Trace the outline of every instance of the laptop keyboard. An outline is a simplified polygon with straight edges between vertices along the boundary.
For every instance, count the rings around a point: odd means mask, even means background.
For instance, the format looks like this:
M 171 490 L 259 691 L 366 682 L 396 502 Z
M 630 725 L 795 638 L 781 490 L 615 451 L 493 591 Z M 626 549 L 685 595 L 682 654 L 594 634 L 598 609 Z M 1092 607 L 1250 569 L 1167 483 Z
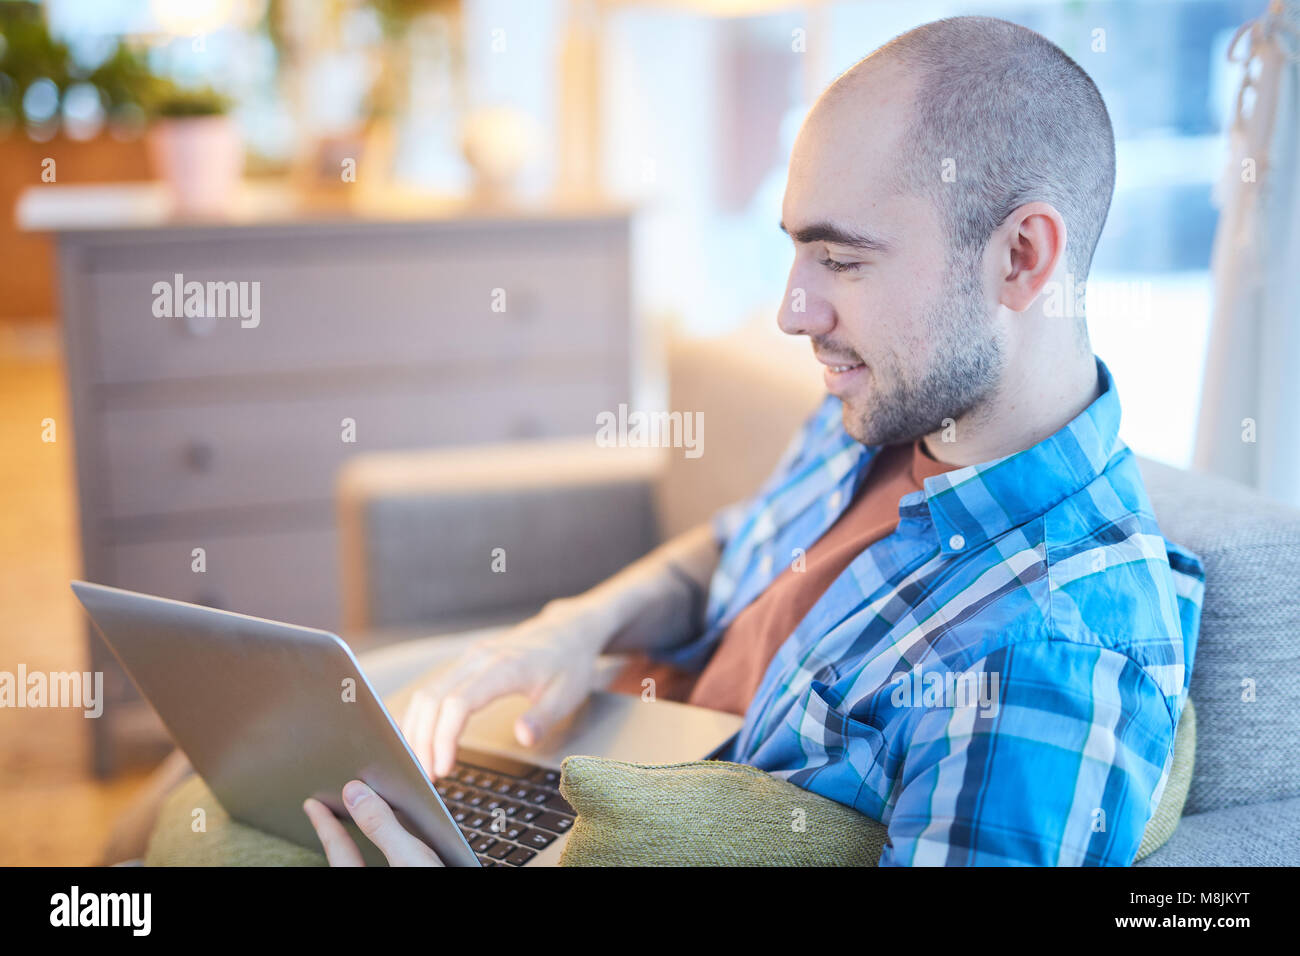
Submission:
M 576 814 L 558 791 L 560 772 L 515 760 L 461 748 L 453 770 L 448 776 L 435 782 L 435 788 L 483 866 L 523 866 L 571 828 Z

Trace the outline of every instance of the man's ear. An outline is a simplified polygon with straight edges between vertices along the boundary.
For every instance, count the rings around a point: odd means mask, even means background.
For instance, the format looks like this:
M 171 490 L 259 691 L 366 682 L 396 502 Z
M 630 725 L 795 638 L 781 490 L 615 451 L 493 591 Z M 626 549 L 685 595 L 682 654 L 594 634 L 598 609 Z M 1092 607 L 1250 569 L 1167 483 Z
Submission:
M 1015 312 L 1023 312 L 1031 305 L 1053 274 L 1065 252 L 1067 237 L 1065 222 L 1059 212 L 1047 202 L 1035 201 L 1017 208 L 1004 222 L 996 233 L 999 276 L 998 303 Z

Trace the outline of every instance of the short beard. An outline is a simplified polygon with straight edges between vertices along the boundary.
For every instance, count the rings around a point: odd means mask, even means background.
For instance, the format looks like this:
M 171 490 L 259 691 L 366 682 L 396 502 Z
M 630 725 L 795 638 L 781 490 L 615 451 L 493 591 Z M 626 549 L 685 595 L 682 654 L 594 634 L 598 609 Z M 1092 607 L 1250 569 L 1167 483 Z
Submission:
M 894 389 L 877 393 L 870 408 L 852 410 L 846 401 L 843 410 L 844 427 L 856 440 L 866 445 L 885 445 L 913 441 L 947 427 L 979 406 L 996 390 L 1006 365 L 1002 340 L 991 324 L 984 302 L 976 256 L 968 255 L 951 265 L 947 284 L 922 317 L 928 341 L 938 343 L 929 366 L 912 376 L 896 359 L 890 369 Z

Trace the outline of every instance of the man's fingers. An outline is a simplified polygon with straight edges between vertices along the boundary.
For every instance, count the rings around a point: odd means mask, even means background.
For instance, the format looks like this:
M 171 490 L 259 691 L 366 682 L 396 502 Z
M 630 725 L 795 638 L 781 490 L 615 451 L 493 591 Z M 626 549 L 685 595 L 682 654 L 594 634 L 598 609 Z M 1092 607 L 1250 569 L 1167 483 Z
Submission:
M 438 700 L 436 722 L 433 732 L 434 775 L 444 777 L 452 770 L 455 759 L 457 742 L 470 714 L 496 699 L 511 693 L 529 691 L 531 682 L 525 670 L 514 660 L 507 659 L 493 662 L 476 674 L 445 690 Z
M 403 828 L 386 802 L 361 781 L 350 781 L 343 789 L 344 803 L 359 828 L 384 854 L 391 866 L 441 866 L 441 862 L 433 850 Z M 316 831 L 331 866 L 364 866 L 363 856 L 343 825 L 326 806 L 312 797 L 304 801 L 303 808 Z
M 435 777 L 433 733 L 437 722 L 439 702 L 448 690 L 464 681 L 471 680 L 489 665 L 488 659 L 478 655 L 471 655 L 437 676 L 413 694 L 407 708 L 406 713 L 399 725 L 426 774 Z
M 411 698 L 405 715 L 399 726 L 426 774 L 433 777 L 433 758 L 432 735 L 437 709 L 436 700 L 422 691 L 417 691 Z
M 312 797 L 304 801 L 303 807 L 320 840 L 329 864 L 333 867 L 356 867 L 365 866 L 360 852 L 342 824 L 324 804 Z
M 357 826 L 383 853 L 391 866 L 441 866 L 441 862 L 433 850 L 404 829 L 387 803 L 361 781 L 353 780 L 345 785 L 342 792 L 344 802 Z
M 516 722 L 515 731 L 517 739 L 523 746 L 532 746 L 555 726 L 574 712 L 585 700 L 590 689 L 590 676 L 584 671 L 574 672 L 570 671 L 559 675 L 536 696 L 532 705 Z

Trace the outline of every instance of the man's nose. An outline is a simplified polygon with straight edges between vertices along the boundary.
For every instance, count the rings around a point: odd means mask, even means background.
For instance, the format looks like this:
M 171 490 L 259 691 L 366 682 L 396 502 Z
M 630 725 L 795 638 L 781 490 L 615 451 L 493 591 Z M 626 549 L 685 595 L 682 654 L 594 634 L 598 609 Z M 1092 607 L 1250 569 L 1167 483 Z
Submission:
M 792 272 L 778 316 L 778 326 L 785 334 L 814 336 L 827 334 L 834 327 L 834 313 L 829 303 L 801 280 L 797 269 Z

